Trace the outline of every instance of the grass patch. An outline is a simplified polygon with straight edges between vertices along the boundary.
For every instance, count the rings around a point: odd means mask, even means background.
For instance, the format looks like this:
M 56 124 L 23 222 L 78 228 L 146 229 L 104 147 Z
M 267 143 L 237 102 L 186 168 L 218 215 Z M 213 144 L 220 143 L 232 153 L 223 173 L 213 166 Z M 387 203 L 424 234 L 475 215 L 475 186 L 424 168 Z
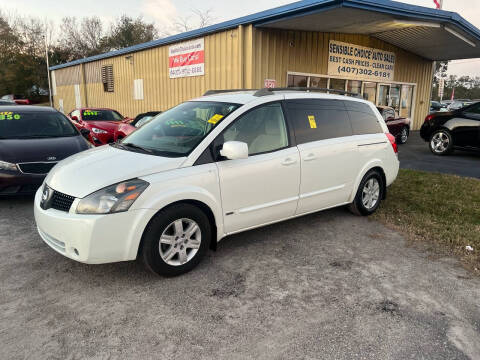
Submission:
M 459 256 L 464 264 L 480 274 L 480 180 L 449 175 L 409 170 L 400 170 L 398 178 L 389 189 L 387 199 L 375 215 L 375 219 L 404 233 L 408 236 L 409 240 L 429 245 L 431 249 Z M 466 246 L 473 246 L 474 252 L 467 251 Z

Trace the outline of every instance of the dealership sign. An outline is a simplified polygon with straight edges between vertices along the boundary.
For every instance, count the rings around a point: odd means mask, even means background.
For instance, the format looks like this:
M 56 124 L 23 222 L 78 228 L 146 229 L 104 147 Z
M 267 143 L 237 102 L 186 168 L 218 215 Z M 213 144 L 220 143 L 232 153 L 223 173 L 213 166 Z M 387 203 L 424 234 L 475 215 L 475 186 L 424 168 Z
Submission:
M 332 40 L 329 44 L 328 71 L 328 75 L 341 77 L 351 79 L 381 81 L 393 81 L 395 67 L 396 57 L 395 53 L 377 49 L 360 46 Z
M 178 78 L 196 76 L 201 76 L 205 74 L 205 61 L 204 38 L 194 40 L 173 45 L 169 47 L 169 74 L 170 78 Z

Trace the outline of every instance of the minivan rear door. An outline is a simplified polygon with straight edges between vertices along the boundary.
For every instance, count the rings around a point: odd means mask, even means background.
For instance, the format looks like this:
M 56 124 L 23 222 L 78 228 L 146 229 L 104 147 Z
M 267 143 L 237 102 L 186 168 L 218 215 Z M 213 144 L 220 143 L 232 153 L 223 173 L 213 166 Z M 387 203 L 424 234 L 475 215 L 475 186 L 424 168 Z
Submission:
M 285 102 L 285 106 L 289 123 L 293 125 L 295 132 L 295 136 L 301 159 L 301 180 L 299 201 L 296 213 L 298 215 L 347 203 L 352 192 L 354 182 L 359 171 L 358 150 L 356 142 L 352 135 L 352 129 L 344 103 L 340 100 L 331 99 L 305 98 L 305 94 L 302 94 L 303 98 L 298 98 L 296 94 L 287 94 Z

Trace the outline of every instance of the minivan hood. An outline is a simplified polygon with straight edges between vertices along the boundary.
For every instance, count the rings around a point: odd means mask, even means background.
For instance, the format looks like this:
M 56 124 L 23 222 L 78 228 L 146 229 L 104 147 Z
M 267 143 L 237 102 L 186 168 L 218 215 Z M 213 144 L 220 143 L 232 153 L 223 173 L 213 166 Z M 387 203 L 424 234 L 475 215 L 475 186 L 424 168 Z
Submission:
M 59 161 L 79 152 L 88 149 L 87 143 L 83 137 L 79 135 L 78 136 L 51 138 L 21 139 L 4 139 L 0 140 L 0 160 L 12 163 L 34 162 Z
M 160 172 L 178 168 L 185 160 L 185 157 L 177 158 L 169 158 L 156 156 L 118 149 L 108 145 L 106 145 L 77 154 L 59 163 L 51 170 L 46 179 L 46 183 L 55 190 L 74 197 L 82 198 L 107 186 L 123 181 Z

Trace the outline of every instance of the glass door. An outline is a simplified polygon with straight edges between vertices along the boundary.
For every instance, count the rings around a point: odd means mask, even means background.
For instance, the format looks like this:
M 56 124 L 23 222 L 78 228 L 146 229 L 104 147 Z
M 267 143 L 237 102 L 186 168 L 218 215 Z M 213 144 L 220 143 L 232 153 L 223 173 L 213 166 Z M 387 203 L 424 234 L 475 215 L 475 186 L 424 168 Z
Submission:
M 379 84 L 378 91 L 378 104 L 376 105 L 383 106 L 389 106 L 390 90 L 390 85 L 386 84 Z
M 396 113 L 399 114 L 400 112 L 400 99 L 401 85 L 392 84 L 390 87 L 390 95 L 389 100 L 388 102 L 390 107 L 394 108 Z
M 400 107 L 400 109 L 399 113 L 400 117 L 409 118 L 413 117 L 412 116 L 413 91 L 414 89 L 412 85 L 402 85 L 401 96 Z
M 376 104 L 377 92 L 377 83 L 373 82 L 364 82 L 363 85 L 363 98 Z

